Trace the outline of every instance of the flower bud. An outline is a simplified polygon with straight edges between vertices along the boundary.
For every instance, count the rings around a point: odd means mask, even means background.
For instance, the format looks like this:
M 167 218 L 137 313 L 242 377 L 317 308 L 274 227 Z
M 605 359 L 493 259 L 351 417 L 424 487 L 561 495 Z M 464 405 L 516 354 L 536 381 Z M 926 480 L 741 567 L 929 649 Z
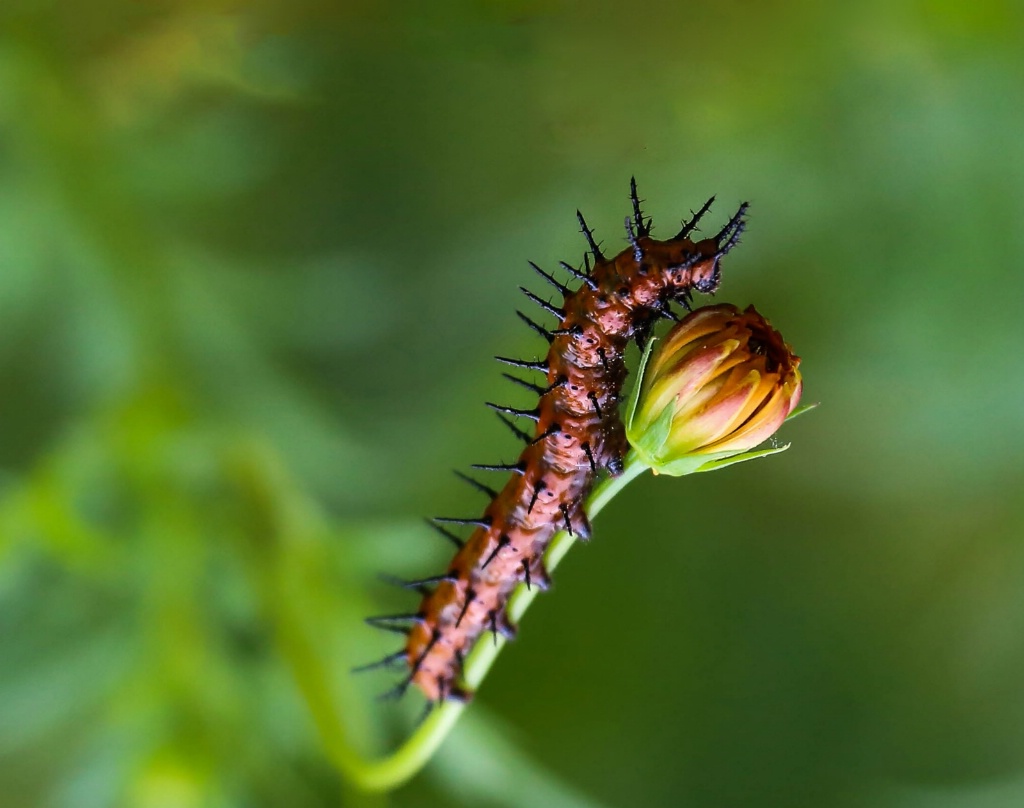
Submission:
M 730 303 L 696 309 L 674 327 L 645 363 L 627 422 L 627 437 L 642 461 L 658 473 L 679 475 L 705 470 L 774 451 L 745 454 L 772 435 L 796 407 L 802 391 L 799 361 L 777 331 L 751 306 L 742 312 Z

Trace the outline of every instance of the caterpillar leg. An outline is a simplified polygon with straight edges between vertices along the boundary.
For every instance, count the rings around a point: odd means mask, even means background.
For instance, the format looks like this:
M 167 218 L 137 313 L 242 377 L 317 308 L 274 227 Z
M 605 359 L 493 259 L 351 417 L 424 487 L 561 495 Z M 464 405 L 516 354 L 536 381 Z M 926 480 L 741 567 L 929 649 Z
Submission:
M 621 421 L 617 419 L 607 424 L 607 431 L 605 436 L 603 449 L 604 467 L 612 476 L 619 476 L 624 468 L 624 460 L 629 448 L 624 427 Z

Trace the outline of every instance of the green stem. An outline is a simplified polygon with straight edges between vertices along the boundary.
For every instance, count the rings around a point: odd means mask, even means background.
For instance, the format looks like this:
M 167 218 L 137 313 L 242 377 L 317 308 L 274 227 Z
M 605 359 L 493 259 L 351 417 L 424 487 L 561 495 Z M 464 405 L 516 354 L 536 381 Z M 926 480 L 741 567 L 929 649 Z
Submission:
M 466 705 L 449 700 L 433 711 L 409 738 L 392 754 L 375 761 L 361 760 L 342 739 L 343 733 L 328 726 L 323 715 L 317 715 L 316 719 L 334 761 L 356 784 L 369 791 L 383 791 L 395 788 L 416 774 L 430 759 L 455 725 Z M 585 504 L 585 511 L 591 520 L 630 482 L 649 468 L 631 451 L 627 456 L 623 473 L 616 477 L 606 479 L 596 486 Z M 498 635 L 492 643 L 488 638 L 478 642 L 466 660 L 464 668 L 464 680 L 470 692 L 477 690 L 507 641 Z M 512 594 L 507 609 L 510 622 L 516 626 L 540 590 L 521 585 Z M 552 572 L 576 540 L 563 530 L 554 537 L 545 555 L 545 567 Z M 321 691 L 320 682 L 311 682 L 308 675 L 299 679 L 307 699 L 315 714 L 323 709 L 323 699 L 315 695 Z M 298 664 L 301 669 L 314 662 L 307 657 Z M 293 663 L 300 662 L 292 655 Z

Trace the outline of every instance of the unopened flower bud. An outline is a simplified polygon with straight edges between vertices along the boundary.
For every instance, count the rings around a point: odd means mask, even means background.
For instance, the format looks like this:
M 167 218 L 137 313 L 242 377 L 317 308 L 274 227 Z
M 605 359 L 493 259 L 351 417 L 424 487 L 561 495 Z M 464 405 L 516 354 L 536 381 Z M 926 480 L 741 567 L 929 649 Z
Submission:
M 627 424 L 627 436 L 642 461 L 658 473 L 680 475 L 713 468 L 731 457 L 733 462 L 763 453 L 744 454 L 773 435 L 798 404 L 802 389 L 799 361 L 777 331 L 751 306 L 742 312 L 730 303 L 696 309 L 673 328 L 646 362 Z

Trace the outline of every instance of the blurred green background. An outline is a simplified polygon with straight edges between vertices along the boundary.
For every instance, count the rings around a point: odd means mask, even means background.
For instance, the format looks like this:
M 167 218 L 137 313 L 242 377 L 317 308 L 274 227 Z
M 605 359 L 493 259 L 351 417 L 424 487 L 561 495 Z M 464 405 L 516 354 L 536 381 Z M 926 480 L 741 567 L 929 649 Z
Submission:
M 109 806 L 881 806 L 885 808 L 999 808 L 1024 804 L 1024 227 L 1024 9 L 1015 2 L 712 3 L 457 2 L 4 1 L 0 27 L 0 806 Z M 377 573 L 417 576 L 439 571 L 450 549 L 419 522 L 421 515 L 475 513 L 483 504 L 448 469 L 515 458 L 516 446 L 481 401 L 521 399 L 501 381 L 491 355 L 535 356 L 542 346 L 514 317 L 531 258 L 548 267 L 583 252 L 573 213 L 579 206 L 608 246 L 618 246 L 634 173 L 660 236 L 713 193 L 718 224 L 745 198 L 753 203 L 749 235 L 727 261 L 719 300 L 758 304 L 804 358 L 805 398 L 823 406 L 783 431 L 789 453 L 700 478 L 640 480 L 600 516 L 592 545 L 574 550 L 433 765 L 393 795 L 364 796 L 342 781 L 329 764 L 285 657 L 288 632 L 308 638 L 335 689 L 337 717 L 366 752 L 382 752 L 401 739 L 418 707 L 375 704 L 388 677 L 351 678 L 347 669 L 396 647 L 361 624 L 363 615 L 410 608 L 415 599 L 381 585 Z

